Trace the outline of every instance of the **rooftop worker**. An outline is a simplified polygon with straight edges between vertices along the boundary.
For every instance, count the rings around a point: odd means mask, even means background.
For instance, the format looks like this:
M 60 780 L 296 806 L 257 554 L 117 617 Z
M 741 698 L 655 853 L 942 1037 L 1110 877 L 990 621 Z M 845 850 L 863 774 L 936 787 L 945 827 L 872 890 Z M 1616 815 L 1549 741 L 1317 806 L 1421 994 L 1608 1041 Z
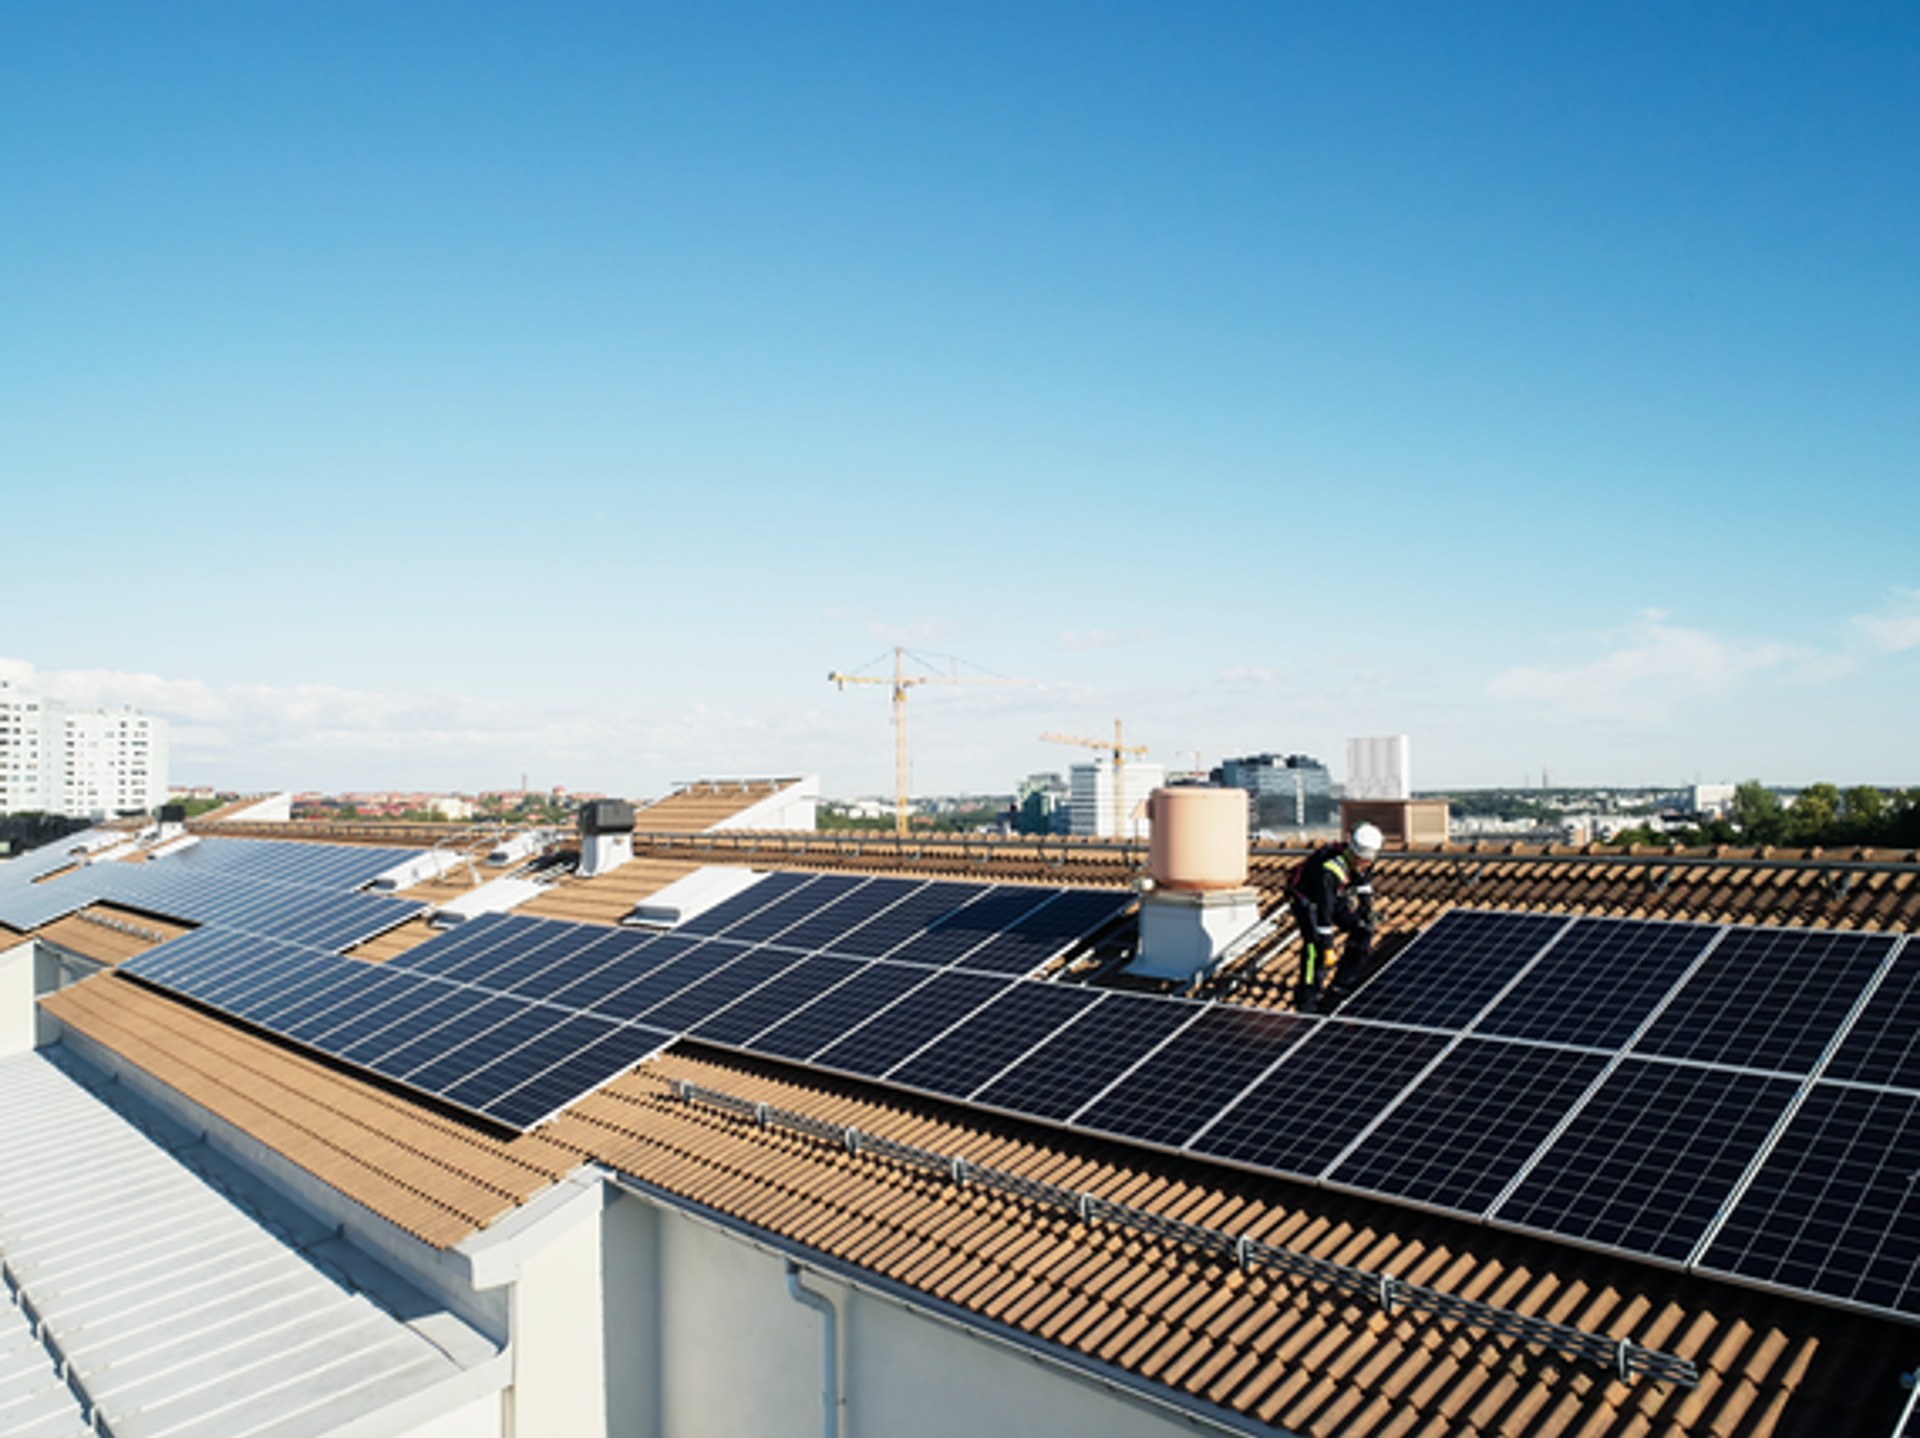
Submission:
M 1373 932 L 1371 867 L 1384 842 L 1380 829 L 1364 822 L 1355 828 L 1346 842 L 1320 846 L 1298 866 L 1288 886 L 1288 900 L 1301 941 L 1296 1006 L 1301 1012 L 1320 1013 L 1322 992 L 1336 934 L 1342 930 L 1351 935 L 1328 994 L 1331 1010 L 1352 993 L 1366 976 Z

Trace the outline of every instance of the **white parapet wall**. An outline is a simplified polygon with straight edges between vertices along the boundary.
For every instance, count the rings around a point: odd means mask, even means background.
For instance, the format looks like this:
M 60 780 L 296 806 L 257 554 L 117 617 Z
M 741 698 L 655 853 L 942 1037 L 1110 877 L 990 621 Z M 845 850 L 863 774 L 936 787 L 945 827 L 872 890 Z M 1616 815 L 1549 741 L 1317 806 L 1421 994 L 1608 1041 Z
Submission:
M 0 1058 L 31 1051 L 36 1047 L 36 968 L 38 957 L 37 945 L 30 938 L 0 951 Z
M 754 805 L 711 826 L 712 830 L 814 831 L 820 792 L 820 775 L 814 774 L 800 777 L 785 785 Z
M 282 792 L 261 797 L 243 809 L 221 816 L 223 822 L 262 822 L 287 823 L 292 821 L 292 792 Z

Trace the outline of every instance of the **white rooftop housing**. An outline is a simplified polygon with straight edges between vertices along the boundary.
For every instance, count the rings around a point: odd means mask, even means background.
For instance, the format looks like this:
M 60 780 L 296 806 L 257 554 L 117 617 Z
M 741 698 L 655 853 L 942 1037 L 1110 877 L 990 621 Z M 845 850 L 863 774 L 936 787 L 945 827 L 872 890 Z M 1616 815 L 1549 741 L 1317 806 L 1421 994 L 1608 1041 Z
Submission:
M 1406 734 L 1365 738 L 1349 738 L 1346 742 L 1346 760 L 1347 774 L 1344 797 L 1349 800 L 1406 800 L 1411 798 L 1410 740 Z

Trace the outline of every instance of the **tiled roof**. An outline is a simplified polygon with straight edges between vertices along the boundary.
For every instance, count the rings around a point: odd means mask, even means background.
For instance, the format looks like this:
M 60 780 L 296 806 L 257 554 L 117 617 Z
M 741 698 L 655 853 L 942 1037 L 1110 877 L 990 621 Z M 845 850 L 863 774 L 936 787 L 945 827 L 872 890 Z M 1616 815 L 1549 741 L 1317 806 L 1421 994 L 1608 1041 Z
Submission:
M 56 920 L 35 931 L 35 936 L 63 949 L 102 964 L 113 965 L 164 942 L 189 932 L 192 926 L 128 911 L 106 904 L 95 904 Z
M 764 801 L 792 781 L 770 780 L 703 781 L 689 785 L 638 810 L 636 814 L 636 829 L 643 832 L 692 834 L 704 831 L 741 813 Z
M 485 1226 L 585 1161 L 598 1161 L 684 1201 L 1201 1400 L 1297 1432 L 1326 1435 L 1701 1432 L 1742 1435 L 1890 1431 L 1902 1397 L 1896 1381 L 1920 1341 L 1897 1326 L 1458 1223 L 978 1114 L 708 1051 L 674 1052 L 603 1089 L 536 1134 L 503 1141 L 105 974 L 43 1001 L 52 1013 L 406 1230 L 444 1247 Z M 674 1098 L 678 1079 L 1268 1243 L 1668 1351 L 1700 1368 L 1697 1390 L 1616 1380 L 1596 1368 L 1428 1315 L 1395 1314 L 1268 1272 L 1243 1273 L 1202 1253 L 926 1174 Z

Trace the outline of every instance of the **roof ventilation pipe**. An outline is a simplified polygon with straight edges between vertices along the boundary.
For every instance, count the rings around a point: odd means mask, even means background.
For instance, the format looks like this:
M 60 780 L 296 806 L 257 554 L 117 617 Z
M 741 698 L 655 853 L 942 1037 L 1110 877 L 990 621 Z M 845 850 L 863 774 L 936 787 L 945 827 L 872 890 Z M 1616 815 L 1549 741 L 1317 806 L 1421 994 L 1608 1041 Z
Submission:
M 595 800 L 582 806 L 577 816 L 581 840 L 581 855 L 577 873 L 584 878 L 593 878 L 617 869 L 632 859 L 632 835 L 635 825 L 633 805 L 621 800 Z
M 184 804 L 170 803 L 161 806 L 158 816 L 158 828 L 153 842 L 163 843 L 185 832 L 186 812 Z
M 1137 976 L 1185 981 L 1215 964 L 1236 940 L 1259 923 L 1258 893 L 1248 885 L 1248 795 L 1238 787 L 1181 786 L 1154 790 L 1146 803 L 1150 823 L 1149 882 L 1140 907 L 1138 952 L 1127 970 Z

